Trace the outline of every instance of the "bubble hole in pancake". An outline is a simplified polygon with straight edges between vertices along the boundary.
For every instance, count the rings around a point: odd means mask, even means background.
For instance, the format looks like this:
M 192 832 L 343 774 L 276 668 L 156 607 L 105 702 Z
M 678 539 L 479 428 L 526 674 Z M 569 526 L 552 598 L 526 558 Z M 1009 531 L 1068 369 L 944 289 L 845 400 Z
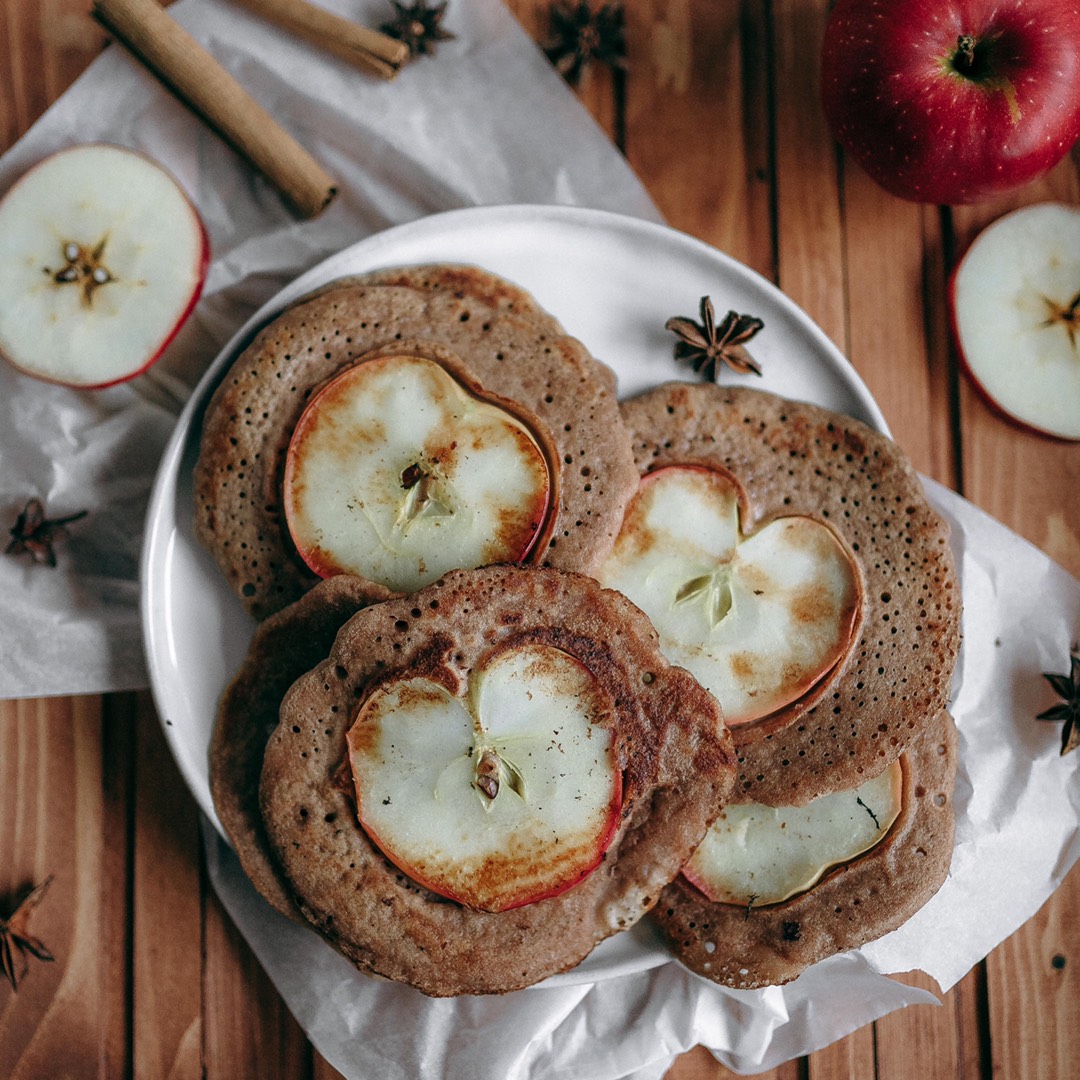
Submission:
M 950 715 L 942 711 L 914 740 L 900 759 L 903 770 L 902 810 L 882 840 L 864 854 L 827 872 L 816 885 L 784 902 L 763 906 L 711 902 L 681 875 L 666 889 L 650 917 L 661 927 L 677 957 L 698 974 L 732 988 L 753 989 L 790 982 L 811 964 L 871 941 L 901 926 L 936 893 L 948 875 L 954 846 L 954 814 L 951 802 L 957 765 L 957 734 Z
M 961 599 L 945 521 L 932 509 L 907 458 L 893 441 L 847 416 L 756 389 L 670 382 L 622 404 L 639 472 L 645 475 L 675 464 L 719 469 L 735 478 L 745 495 L 740 528 L 748 536 L 779 517 L 803 516 L 829 527 L 851 555 L 858 574 L 862 601 L 855 632 L 845 655 L 807 695 L 775 713 L 732 729 L 739 757 L 738 790 L 748 799 L 775 806 L 800 805 L 826 792 L 856 786 L 894 761 L 919 731 L 946 707 L 960 640 Z
M 300 599 L 261 623 L 255 630 L 246 657 L 221 697 L 209 749 L 209 777 L 216 814 L 244 870 L 257 889 L 275 908 L 291 918 L 302 921 L 267 840 L 259 808 L 259 784 L 266 741 L 278 724 L 280 704 L 291 683 L 327 657 L 339 628 L 358 610 L 394 595 L 384 589 L 348 575 L 339 575 L 318 583 Z
M 327 660 L 294 684 L 283 702 L 280 723 L 266 746 L 261 786 L 262 815 L 277 856 L 306 917 L 360 969 L 410 984 L 430 995 L 499 993 L 521 988 L 576 965 L 602 940 L 633 925 L 652 905 L 692 852 L 730 793 L 733 775 L 731 742 L 715 700 L 685 671 L 669 666 L 660 655 L 651 625 L 626 599 L 582 575 L 550 569 L 503 567 L 454 572 L 414 595 L 364 609 L 343 627 Z M 470 676 L 500 649 L 548 645 L 581 662 L 614 704 L 608 719 L 615 764 L 622 777 L 622 803 L 617 825 L 602 861 L 589 875 L 561 894 L 496 913 L 471 909 L 421 887 L 388 859 L 359 824 L 345 737 L 365 699 L 388 680 L 427 674 L 460 698 L 468 693 Z
M 610 379 L 597 377 L 598 363 L 573 337 L 550 337 L 531 322 L 511 314 L 491 315 L 487 307 L 448 291 L 401 286 L 344 284 L 326 289 L 286 310 L 261 330 L 225 372 L 203 416 L 199 457 L 195 470 L 195 528 L 200 541 L 210 550 L 234 592 L 256 618 L 263 618 L 301 596 L 317 579 L 296 553 L 283 516 L 281 483 L 290 435 L 311 394 L 335 374 L 378 350 L 383 355 L 391 349 L 434 356 L 454 354 L 472 383 L 494 396 L 518 403 L 520 418 L 549 439 L 556 451 L 560 497 L 547 546 L 529 553 L 535 563 L 591 573 L 609 550 L 637 479 Z

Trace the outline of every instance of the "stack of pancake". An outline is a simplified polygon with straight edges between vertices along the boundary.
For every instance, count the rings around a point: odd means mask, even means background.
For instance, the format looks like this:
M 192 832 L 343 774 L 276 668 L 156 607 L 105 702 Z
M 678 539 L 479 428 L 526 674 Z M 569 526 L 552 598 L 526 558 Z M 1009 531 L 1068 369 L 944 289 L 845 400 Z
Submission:
M 893 930 L 931 897 L 948 873 L 953 843 L 951 799 L 957 741 L 945 707 L 959 643 L 960 600 L 945 525 L 931 509 L 907 460 L 893 442 L 852 419 L 760 391 L 676 382 L 619 405 L 615 377 L 525 291 L 477 267 L 400 267 L 334 282 L 274 317 L 237 356 L 207 407 L 195 479 L 197 532 L 258 626 L 246 660 L 222 698 L 210 751 L 211 785 L 219 818 L 254 885 L 280 912 L 309 924 L 364 971 L 401 981 L 432 995 L 506 992 L 574 966 L 600 941 L 651 913 L 677 956 L 695 971 L 725 985 L 749 988 L 790 981 L 809 964 Z M 418 357 L 439 366 L 472 396 L 510 412 L 547 464 L 551 499 L 527 555 L 452 570 L 406 594 L 373 572 L 352 568 L 321 579 L 290 532 L 288 466 L 294 431 L 325 385 L 356 366 Z M 417 699 L 466 709 L 478 726 L 472 786 L 478 806 L 535 798 L 532 775 L 484 750 L 478 687 L 506 656 L 552 661 L 551 700 L 563 709 L 569 668 L 588 690 L 585 735 L 596 742 L 595 769 L 613 778 L 613 811 L 591 860 L 552 888 L 531 887 L 507 905 L 465 899 L 380 832 L 361 758 L 390 702 L 417 716 Z M 664 592 L 636 513 L 648 486 L 676 475 L 687 484 L 726 485 L 739 512 L 732 550 L 673 584 L 670 606 L 686 626 L 705 611 L 701 642 L 678 641 L 665 626 Z M 832 626 L 835 640 L 797 673 L 791 661 L 709 643 L 716 628 L 760 635 L 756 596 L 774 601 L 773 616 L 797 644 Z M 822 604 L 823 585 L 779 587 L 747 554 L 769 530 L 793 523 L 775 560 L 791 565 L 826 543 L 840 575 L 835 605 Z M 414 497 L 418 464 L 401 459 L 401 498 Z M 490 855 L 468 871 L 477 881 L 502 872 Z M 537 856 L 541 880 L 557 859 L 549 845 Z M 433 514 L 465 513 L 440 495 Z

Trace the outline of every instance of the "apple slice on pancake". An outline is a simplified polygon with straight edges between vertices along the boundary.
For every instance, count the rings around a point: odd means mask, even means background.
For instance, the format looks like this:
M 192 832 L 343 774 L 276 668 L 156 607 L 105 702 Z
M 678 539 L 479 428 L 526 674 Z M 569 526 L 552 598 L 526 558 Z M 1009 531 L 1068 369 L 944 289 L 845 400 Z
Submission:
M 688 649 L 709 653 L 731 626 L 771 657 L 771 664 L 737 664 L 737 640 L 719 650 L 705 681 L 732 713 L 739 760 L 738 788 L 746 798 L 776 806 L 800 804 L 876 774 L 897 758 L 918 731 L 946 707 L 959 644 L 960 592 L 948 540 L 948 526 L 929 504 L 911 464 L 893 441 L 849 417 L 763 391 L 712 384 L 670 383 L 623 404 L 622 411 L 643 480 L 615 551 L 601 574 L 657 618 L 666 655 L 689 663 Z M 650 490 L 656 485 L 675 503 L 650 512 Z M 802 552 L 794 558 L 790 543 L 773 547 L 776 537 L 794 537 Z M 757 670 L 774 672 L 760 685 L 748 676 Z M 749 707 L 751 689 L 762 702 L 761 710 Z M 792 587 L 783 576 L 801 564 Z M 664 641 L 681 636 L 676 654 Z M 734 483 L 734 494 L 716 494 L 727 483 Z M 755 548 L 774 549 L 761 560 Z M 786 596 L 776 610 L 769 602 Z
M 346 368 L 313 396 L 294 427 L 287 455 L 283 484 L 285 517 L 296 548 L 309 567 L 322 577 L 351 572 L 399 592 L 414 592 L 449 570 L 501 562 L 524 562 L 536 545 L 543 546 L 557 492 L 554 448 L 514 415 L 513 404 L 481 394 L 445 357 L 441 364 L 424 356 L 388 355 Z
M 944 711 L 923 728 L 902 756 L 880 775 L 853 788 L 825 794 L 800 807 L 775 808 L 737 799 L 726 807 L 680 878 L 667 887 L 652 914 L 679 958 L 698 974 L 732 988 L 753 989 L 790 982 L 812 963 L 871 941 L 900 926 L 935 894 L 948 875 L 954 845 L 954 816 L 951 802 L 957 763 L 957 735 L 951 718 Z
M 728 726 L 734 727 L 765 717 L 802 698 L 833 669 L 850 646 L 859 614 L 859 576 L 851 556 L 829 527 L 808 517 L 776 517 L 749 537 L 740 531 L 739 506 L 746 499 L 733 478 L 719 471 L 695 466 L 668 466 L 646 475 L 627 511 L 615 548 L 601 572 L 602 583 L 623 592 L 650 616 L 669 660 L 687 668 L 720 700 Z
M 478 911 L 502 911 L 561 893 L 591 873 L 603 858 L 615 830 L 622 805 L 622 776 L 615 759 L 611 730 L 613 702 L 597 678 L 578 659 L 555 647 L 537 644 L 508 644 L 472 671 L 466 693 L 460 697 L 432 678 L 400 676 L 378 687 L 367 697 L 347 735 L 360 824 L 383 852 L 419 884 Z
M 415 594 L 363 609 L 342 628 L 327 659 L 294 683 L 282 703 L 280 722 L 266 746 L 261 783 L 261 814 L 274 852 L 302 911 L 315 927 L 361 969 L 410 984 L 431 995 L 507 992 L 574 966 L 601 940 L 636 923 L 685 863 L 730 794 L 734 771 L 730 738 L 718 705 L 689 673 L 664 661 L 647 618 L 623 597 L 583 575 L 550 569 L 502 566 L 455 571 Z

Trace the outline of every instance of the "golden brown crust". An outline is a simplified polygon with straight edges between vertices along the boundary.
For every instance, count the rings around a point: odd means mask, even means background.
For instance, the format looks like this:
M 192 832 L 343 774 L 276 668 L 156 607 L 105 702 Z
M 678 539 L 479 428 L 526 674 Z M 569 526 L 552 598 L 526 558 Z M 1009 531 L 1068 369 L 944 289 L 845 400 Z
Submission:
M 257 626 L 244 661 L 221 698 L 209 749 L 209 777 L 216 813 L 246 873 L 261 894 L 278 910 L 293 919 L 302 919 L 268 844 L 259 809 L 258 790 L 266 741 L 278 723 L 280 704 L 290 684 L 328 656 L 338 629 L 358 610 L 392 596 L 387 590 L 344 574 L 321 582 L 299 600 Z
M 453 293 L 400 286 L 354 284 L 328 289 L 288 309 L 263 329 L 224 375 L 206 410 L 195 477 L 196 534 L 216 559 L 229 584 L 256 618 L 263 618 L 301 596 L 317 579 L 296 554 L 281 510 L 281 479 L 289 437 L 312 391 L 331 376 L 374 351 L 409 341 L 429 343 L 455 353 L 473 382 L 491 394 L 517 402 L 533 428 L 545 431 L 557 449 L 562 494 L 544 564 L 592 573 L 610 548 L 637 479 L 611 383 L 596 377 L 596 361 L 572 337 L 551 338 L 515 315 L 494 315 Z
M 732 729 L 739 755 L 739 789 L 748 799 L 773 805 L 797 805 L 830 791 L 852 787 L 885 768 L 948 703 L 952 673 L 960 643 L 961 599 L 945 522 L 930 506 L 909 460 L 891 440 L 856 421 L 817 406 L 791 401 L 760 390 L 671 382 L 623 404 L 622 412 L 642 474 L 671 464 L 697 464 L 724 469 L 735 477 L 746 494 L 741 529 L 749 534 L 774 518 L 800 514 L 830 526 L 852 555 L 860 574 L 863 603 L 856 635 L 845 657 L 809 696 L 765 720 Z
M 957 735 L 951 718 L 944 711 L 914 740 L 904 757 L 903 810 L 883 840 L 863 856 L 829 872 L 814 888 L 785 902 L 760 908 L 710 902 L 682 876 L 666 888 L 651 915 L 664 931 L 678 958 L 694 971 L 718 983 L 743 990 L 790 982 L 812 963 L 871 941 L 900 926 L 935 894 L 948 875 L 954 845 L 954 816 L 951 802 L 957 762 Z
M 361 611 L 342 630 L 328 659 L 292 686 L 282 707 L 281 722 L 266 747 L 261 788 L 263 818 L 278 856 L 308 919 L 361 968 L 410 984 L 431 995 L 507 992 L 577 964 L 599 941 L 633 924 L 655 901 L 704 834 L 730 792 L 733 776 L 731 743 L 715 701 L 685 671 L 669 666 L 659 653 L 651 624 L 624 598 L 584 576 L 552 570 L 494 567 L 453 573 L 419 593 Z M 544 642 L 566 651 L 585 664 L 615 704 L 614 747 L 624 780 L 622 818 L 603 862 L 590 876 L 561 895 L 495 914 L 471 910 L 420 888 L 385 858 L 358 825 L 347 776 L 344 735 L 368 686 L 394 672 L 431 672 L 444 685 L 464 690 L 471 669 L 502 644 Z

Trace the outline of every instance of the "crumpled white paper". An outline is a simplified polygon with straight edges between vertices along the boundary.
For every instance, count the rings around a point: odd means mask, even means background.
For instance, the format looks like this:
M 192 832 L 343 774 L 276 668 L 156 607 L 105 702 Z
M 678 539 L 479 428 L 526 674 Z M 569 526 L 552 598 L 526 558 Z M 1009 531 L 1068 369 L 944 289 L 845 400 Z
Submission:
M 271 190 L 121 51 L 112 47 L 0 163 L 0 191 L 39 158 L 64 145 L 98 138 L 140 148 L 172 170 L 192 196 L 210 230 L 214 259 L 198 312 L 153 375 L 96 395 L 43 385 L 0 367 L 0 513 L 13 520 L 28 495 L 39 495 L 52 515 L 90 509 L 65 543 L 56 572 L 0 558 L 0 589 L 5 597 L 0 697 L 103 691 L 146 685 L 137 604 L 137 568 L 145 505 L 156 464 L 181 400 L 233 331 L 278 288 L 331 252 L 386 226 L 452 207 L 513 202 L 562 203 L 606 208 L 656 220 L 655 208 L 616 152 L 497 0 L 469 0 L 453 6 L 447 23 L 459 37 L 388 84 L 363 76 L 226 4 L 182 0 L 169 9 L 341 180 L 342 193 L 321 218 L 299 223 Z M 1073 780 L 1080 756 L 1058 757 L 1059 727 L 1031 720 L 1054 699 L 1039 673 L 1068 670 L 1068 646 L 1080 632 L 1080 584 L 1020 538 L 945 488 L 926 482 L 934 503 L 950 519 L 965 601 L 964 642 L 954 696 L 962 756 L 957 788 L 958 839 L 951 877 L 933 900 L 901 929 L 862 949 L 818 964 L 787 987 L 751 992 L 720 989 L 667 959 L 593 982 L 566 977 L 505 997 L 431 1000 L 408 988 L 361 976 L 312 933 L 281 918 L 252 890 L 227 846 L 208 824 L 204 830 L 211 878 L 222 900 L 315 1045 L 347 1078 L 656 1079 L 679 1053 L 701 1042 L 736 1072 L 757 1072 L 812 1051 L 899 1007 L 937 999 L 883 975 L 920 967 L 946 989 L 1038 909 L 1080 855 L 1080 791 Z M 323 0 L 328 7 L 373 26 L 386 14 L 381 0 Z M 644 949 L 657 949 L 647 923 L 632 930 Z

